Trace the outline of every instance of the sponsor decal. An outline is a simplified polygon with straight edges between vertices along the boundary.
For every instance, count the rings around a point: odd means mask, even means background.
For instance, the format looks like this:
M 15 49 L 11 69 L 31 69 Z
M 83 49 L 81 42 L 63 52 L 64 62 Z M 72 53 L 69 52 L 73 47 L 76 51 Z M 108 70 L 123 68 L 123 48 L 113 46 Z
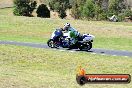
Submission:
M 131 82 L 131 76 L 128 74 L 86 74 L 86 73 L 85 69 L 84 69 L 80 67 L 76 76 L 76 80 L 79 85 L 83 85 L 87 83 L 90 84 L 100 83 L 103 84 L 101 83 L 105 84 L 107 83 L 114 84 L 118 84 L 122 83 L 120 84 L 125 83 L 126 84 Z

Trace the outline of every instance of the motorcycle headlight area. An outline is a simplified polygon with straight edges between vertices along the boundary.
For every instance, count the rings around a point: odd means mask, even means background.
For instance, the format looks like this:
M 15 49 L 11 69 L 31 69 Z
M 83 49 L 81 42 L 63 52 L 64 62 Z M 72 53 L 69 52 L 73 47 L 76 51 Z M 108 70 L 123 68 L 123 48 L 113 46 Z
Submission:
M 82 40 L 85 41 L 90 41 L 94 39 L 90 36 L 86 37 Z

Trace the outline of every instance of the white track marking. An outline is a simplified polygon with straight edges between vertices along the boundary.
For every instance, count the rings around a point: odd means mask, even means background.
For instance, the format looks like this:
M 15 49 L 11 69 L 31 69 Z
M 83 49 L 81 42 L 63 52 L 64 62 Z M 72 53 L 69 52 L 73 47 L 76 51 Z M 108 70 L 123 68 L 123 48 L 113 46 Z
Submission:
M 105 54 L 100 54 L 103 55 L 107 55 Z
M 58 51 L 62 51 L 62 52 L 67 50 L 60 50 Z
M 58 49 L 54 49 L 52 50 L 56 50 Z
M 93 54 L 98 54 L 96 53 L 90 53 Z
M 77 52 L 75 51 L 68 51 L 71 52 Z
M 111 55 L 114 56 L 118 56 L 116 55 Z
M 127 58 L 129 56 L 123 56 Z

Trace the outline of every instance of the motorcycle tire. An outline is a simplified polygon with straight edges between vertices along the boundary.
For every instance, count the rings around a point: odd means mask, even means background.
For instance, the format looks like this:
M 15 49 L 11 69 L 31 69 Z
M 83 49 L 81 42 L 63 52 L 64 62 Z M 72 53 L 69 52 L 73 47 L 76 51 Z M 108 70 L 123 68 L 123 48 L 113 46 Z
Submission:
M 92 44 L 93 43 L 89 42 L 87 48 L 87 50 L 90 50 L 92 48 Z
M 87 51 L 91 49 L 92 47 L 92 43 L 90 41 L 89 43 L 81 45 L 79 48 L 82 52 L 82 50 L 87 50 Z M 84 47 L 85 47 L 85 48 L 84 49 Z
M 47 45 L 52 48 L 54 48 L 54 43 L 52 39 L 50 39 L 47 41 Z

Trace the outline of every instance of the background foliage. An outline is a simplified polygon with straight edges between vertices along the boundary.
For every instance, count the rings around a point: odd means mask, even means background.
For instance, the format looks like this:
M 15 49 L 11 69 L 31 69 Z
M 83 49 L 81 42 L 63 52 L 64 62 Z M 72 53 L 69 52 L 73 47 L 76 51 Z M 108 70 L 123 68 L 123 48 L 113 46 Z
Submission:
M 35 9 L 37 5 L 36 1 L 30 0 L 15 0 L 13 1 L 14 3 L 14 12 L 13 10 L 14 15 L 21 16 L 32 16 L 32 13 L 34 9 Z
M 110 17 L 114 15 L 116 15 L 120 22 L 124 20 L 126 16 L 131 16 L 132 14 L 132 12 L 129 6 L 126 2 L 125 0 L 46 0 L 42 0 L 47 6 L 48 7 L 49 7 L 51 11 L 54 11 L 58 13 L 59 17 L 63 19 L 64 18 L 67 16 L 67 10 L 70 9 L 71 9 L 71 16 L 76 19 L 80 19 L 95 20 L 106 20 Z M 31 16 L 32 13 L 36 6 L 36 2 L 31 0 L 14 0 L 15 7 L 14 10 L 14 14 L 20 16 Z M 48 8 L 44 9 L 45 7 L 41 10 L 41 14 L 45 15 L 44 17 L 48 16 L 49 14 L 48 12 L 47 14 Z M 40 16 L 40 11 L 39 13 L 37 9 L 37 13 L 40 18 L 39 14 Z M 40 7 L 37 8 L 40 10 Z
M 36 13 L 37 13 L 37 17 L 50 18 L 50 11 L 46 5 L 44 4 L 42 4 L 38 6 Z

